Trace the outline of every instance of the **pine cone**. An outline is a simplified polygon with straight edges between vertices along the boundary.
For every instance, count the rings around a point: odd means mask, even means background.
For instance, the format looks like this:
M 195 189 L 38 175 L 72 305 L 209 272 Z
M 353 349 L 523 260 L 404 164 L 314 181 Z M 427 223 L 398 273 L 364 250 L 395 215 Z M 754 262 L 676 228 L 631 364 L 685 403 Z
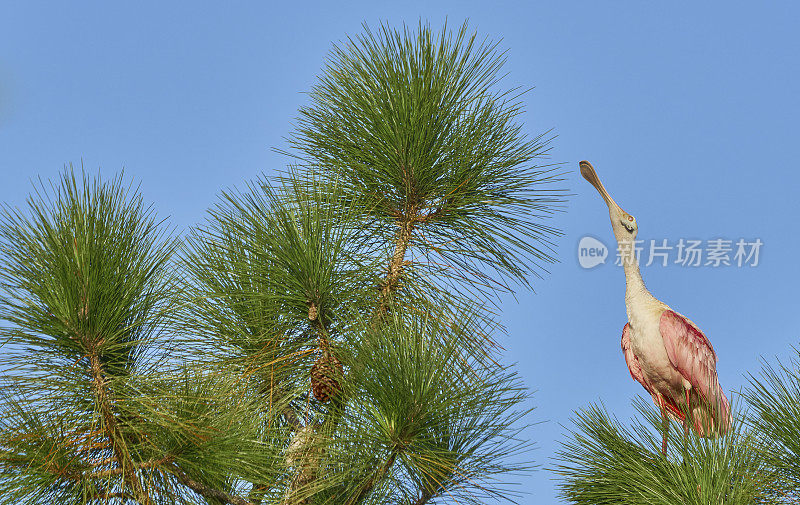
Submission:
M 311 369 L 311 384 L 314 395 L 319 402 L 326 402 L 340 391 L 341 387 L 339 380 L 343 372 L 343 366 L 340 361 L 331 355 L 323 355 L 315 361 Z

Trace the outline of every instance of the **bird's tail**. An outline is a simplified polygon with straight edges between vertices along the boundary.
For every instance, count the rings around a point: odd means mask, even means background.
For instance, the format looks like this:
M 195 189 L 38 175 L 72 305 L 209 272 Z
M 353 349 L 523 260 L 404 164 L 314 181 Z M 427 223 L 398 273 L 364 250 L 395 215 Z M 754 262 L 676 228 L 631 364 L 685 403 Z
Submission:
M 697 434 L 701 437 L 714 437 L 723 435 L 731 429 L 732 423 L 732 419 L 730 405 L 721 387 L 719 387 L 717 397 L 708 399 L 693 407 L 691 411 L 692 423 Z

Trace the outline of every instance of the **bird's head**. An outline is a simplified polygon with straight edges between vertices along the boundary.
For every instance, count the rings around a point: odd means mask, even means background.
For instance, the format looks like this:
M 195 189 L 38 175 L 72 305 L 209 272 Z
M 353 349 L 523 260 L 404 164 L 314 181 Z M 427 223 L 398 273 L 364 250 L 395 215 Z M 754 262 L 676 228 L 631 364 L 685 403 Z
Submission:
M 638 231 L 638 227 L 635 218 L 623 210 L 613 199 L 606 190 L 600 181 L 592 165 L 587 161 L 581 161 L 579 164 L 581 174 L 589 183 L 593 185 L 608 206 L 613 232 L 618 242 L 631 241 L 636 238 Z

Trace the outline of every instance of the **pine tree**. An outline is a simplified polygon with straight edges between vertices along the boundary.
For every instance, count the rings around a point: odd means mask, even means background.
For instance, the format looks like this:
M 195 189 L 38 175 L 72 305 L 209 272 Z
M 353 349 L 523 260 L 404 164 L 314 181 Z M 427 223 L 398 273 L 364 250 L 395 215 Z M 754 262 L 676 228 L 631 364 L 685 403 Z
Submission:
M 796 348 L 791 351 L 792 356 L 788 364 L 778 361 L 773 365 L 765 361 L 760 373 L 750 375 L 744 395 L 750 408 L 748 412 L 747 422 L 761 439 L 760 449 L 762 457 L 770 467 L 773 480 L 771 497 L 778 503 L 795 505 L 800 503 L 800 467 L 798 463 L 800 455 L 800 352 Z
M 603 405 L 592 405 L 576 412 L 573 423 L 555 458 L 551 470 L 558 475 L 560 495 L 569 503 L 580 505 L 627 504 L 656 504 L 795 505 L 800 503 L 800 402 L 800 351 L 793 349 L 790 362 L 764 363 L 760 373 L 747 374 L 748 383 L 734 408 L 734 424 L 729 433 L 719 438 L 699 439 L 691 432 L 687 434 L 675 420 L 670 423 L 670 449 L 666 456 L 661 454 L 660 413 L 650 404 L 638 397 L 634 402 L 637 415 L 627 426 L 609 414 Z
M 569 503 L 580 505 L 624 504 L 629 505 L 707 505 L 711 504 L 744 505 L 787 503 L 776 499 L 777 491 L 775 467 L 764 457 L 764 440 L 757 431 L 748 427 L 739 409 L 730 432 L 718 438 L 703 439 L 690 432 L 686 433 L 678 421 L 670 420 L 668 454 L 661 453 L 661 416 L 658 410 L 640 397 L 633 402 L 637 416 L 627 426 L 609 414 L 602 405 L 592 405 L 577 412 L 567 438 L 556 455 L 553 470 L 559 477 L 559 493 Z
M 0 503 L 281 504 L 475 503 L 516 497 L 512 474 L 530 469 L 529 443 L 518 436 L 529 421 L 529 394 L 512 368 L 505 365 L 495 338 L 504 330 L 494 314 L 500 294 L 525 286 L 552 261 L 554 229 L 545 221 L 563 201 L 543 136 L 529 138 L 522 132 L 520 91 L 499 89 L 504 56 L 496 44 L 469 34 L 466 26 L 436 33 L 421 22 L 416 29 L 381 26 L 336 45 L 288 140 L 294 164 L 275 179 L 260 178 L 239 189 L 224 191 L 203 222 L 181 239 L 173 237 L 136 191 L 120 177 L 107 181 L 67 169 L 60 181 L 38 187 L 25 212 L 6 208 L 0 220 L 0 316 L 4 321 L 3 392 L 0 402 Z

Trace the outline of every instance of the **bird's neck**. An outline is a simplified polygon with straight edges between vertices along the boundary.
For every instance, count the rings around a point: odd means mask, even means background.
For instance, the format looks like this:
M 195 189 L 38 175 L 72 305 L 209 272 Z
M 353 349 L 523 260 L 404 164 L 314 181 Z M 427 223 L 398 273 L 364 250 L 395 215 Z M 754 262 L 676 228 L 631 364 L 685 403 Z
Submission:
M 643 298 L 652 298 L 643 281 L 635 253 L 634 244 L 631 240 L 629 243 L 619 242 L 621 258 L 626 280 L 626 301 L 631 301 Z

